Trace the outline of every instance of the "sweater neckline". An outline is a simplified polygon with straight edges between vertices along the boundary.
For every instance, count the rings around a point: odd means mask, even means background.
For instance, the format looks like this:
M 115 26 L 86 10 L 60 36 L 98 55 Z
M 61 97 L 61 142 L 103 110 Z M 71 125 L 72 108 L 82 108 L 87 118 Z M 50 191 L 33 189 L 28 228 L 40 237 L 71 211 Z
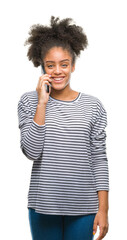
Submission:
M 73 103 L 78 101 L 81 95 L 81 92 L 79 92 L 77 97 L 73 100 L 69 101 L 65 100 L 61 100 L 57 99 L 54 98 L 49 95 L 50 100 L 61 103 L 67 103 L 65 104 Z

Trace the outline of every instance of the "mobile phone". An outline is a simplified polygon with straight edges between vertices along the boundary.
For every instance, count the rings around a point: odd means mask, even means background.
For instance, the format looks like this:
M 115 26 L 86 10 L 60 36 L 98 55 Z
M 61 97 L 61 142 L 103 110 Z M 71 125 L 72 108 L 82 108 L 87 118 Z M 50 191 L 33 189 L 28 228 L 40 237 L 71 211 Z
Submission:
M 46 74 L 45 67 L 44 69 L 43 65 L 41 65 L 41 72 L 42 74 Z M 46 92 L 50 93 L 49 92 L 49 85 L 45 84 L 46 88 Z

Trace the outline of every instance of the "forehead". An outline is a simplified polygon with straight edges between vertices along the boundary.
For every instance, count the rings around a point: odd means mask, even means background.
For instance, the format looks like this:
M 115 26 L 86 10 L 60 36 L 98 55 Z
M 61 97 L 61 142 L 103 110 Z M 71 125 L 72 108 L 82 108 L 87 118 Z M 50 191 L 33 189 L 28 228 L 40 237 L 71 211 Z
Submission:
M 66 49 L 61 48 L 63 47 L 54 47 L 50 49 L 46 54 L 44 59 L 45 63 L 47 61 L 56 61 L 54 62 L 65 60 L 65 59 L 67 60 L 71 60 L 71 56 L 68 50 Z

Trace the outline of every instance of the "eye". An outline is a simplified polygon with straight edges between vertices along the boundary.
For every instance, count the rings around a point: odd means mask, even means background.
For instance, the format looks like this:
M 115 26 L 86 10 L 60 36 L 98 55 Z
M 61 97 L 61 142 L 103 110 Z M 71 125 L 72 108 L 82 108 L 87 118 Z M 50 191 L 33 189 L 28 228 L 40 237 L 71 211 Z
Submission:
M 67 67 L 68 65 L 67 64 L 63 64 L 62 66 Z
M 48 65 L 49 68 L 52 68 L 54 66 L 52 65 Z

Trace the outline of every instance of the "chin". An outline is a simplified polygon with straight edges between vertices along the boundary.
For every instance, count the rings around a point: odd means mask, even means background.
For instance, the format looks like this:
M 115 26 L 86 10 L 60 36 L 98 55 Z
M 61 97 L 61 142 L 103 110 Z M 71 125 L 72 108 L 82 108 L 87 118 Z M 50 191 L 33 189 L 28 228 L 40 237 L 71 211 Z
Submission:
M 51 87 L 56 90 L 61 90 L 65 88 L 68 84 L 58 84 L 54 86 Z

